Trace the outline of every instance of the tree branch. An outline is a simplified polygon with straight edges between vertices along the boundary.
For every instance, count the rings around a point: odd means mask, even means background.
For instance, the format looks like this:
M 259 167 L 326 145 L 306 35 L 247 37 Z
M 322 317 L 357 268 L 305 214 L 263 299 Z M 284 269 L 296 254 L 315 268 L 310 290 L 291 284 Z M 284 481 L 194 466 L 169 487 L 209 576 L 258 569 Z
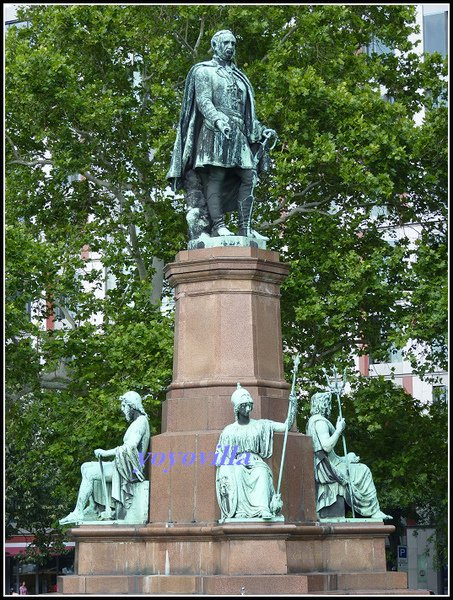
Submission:
M 204 34 L 205 24 L 205 18 L 203 15 L 201 18 L 199 35 L 195 44 L 192 52 L 194 59 L 197 57 L 199 47 L 202 40 Z
M 90 132 L 85 131 L 81 130 L 72 124 L 69 129 L 81 137 L 82 139 L 78 141 L 82 142 L 83 144 L 84 138 L 89 138 L 97 142 L 96 137 Z M 114 169 L 114 165 L 107 159 L 102 151 L 98 151 L 98 155 L 100 159 L 108 168 L 112 170 Z
M 157 257 L 153 257 L 152 265 L 154 272 L 152 278 L 152 284 L 151 303 L 155 305 L 159 303 L 162 297 L 163 282 L 164 274 L 164 260 Z
M 21 157 L 20 153 L 19 153 L 17 148 L 9 135 L 5 132 L 5 137 L 11 146 L 15 159 L 7 162 L 10 164 L 18 164 L 31 167 L 37 166 L 50 165 L 54 163 L 49 159 L 36 159 L 32 161 L 28 161 Z
M 107 189 L 116 195 L 115 190 L 116 192 L 116 189 L 114 185 L 110 182 L 105 180 L 103 180 L 93 175 L 87 171 L 85 171 L 80 174 L 82 175 L 89 181 L 90 181 L 99 187 L 103 187 Z
M 321 358 L 328 356 L 334 353 L 343 347 L 343 343 L 338 343 L 332 348 L 324 351 L 319 354 L 312 353 L 311 358 L 305 364 L 305 368 L 309 368 L 313 367 L 316 363 L 320 361 Z
M 308 213 L 315 212 L 317 206 L 318 206 L 324 202 L 319 202 L 315 203 L 311 203 L 304 205 L 296 207 L 285 213 L 277 219 L 271 222 L 264 222 L 259 225 L 259 229 L 268 229 L 272 227 L 283 223 L 296 214 L 301 213 Z M 316 210 L 321 214 L 329 216 L 331 213 L 324 211 Z
M 114 165 L 106 158 L 104 153 L 100 151 L 99 153 L 99 157 L 106 167 L 112 170 L 114 169 Z
M 327 199 L 314 202 L 306 203 L 303 205 L 295 207 L 289 211 L 284 213 L 277 219 L 271 222 L 264 222 L 259 225 L 259 229 L 267 229 L 285 222 L 295 214 L 313 212 L 317 207 L 330 201 L 328 197 Z M 284 199 L 279 203 L 278 208 L 280 211 L 286 205 L 293 202 L 295 198 L 299 198 L 304 196 L 316 186 L 320 184 L 320 181 L 318 181 L 309 183 L 301 192 L 294 193 L 290 199 Z M 330 213 L 317 210 L 322 214 L 330 215 Z
M 95 184 L 99 187 L 104 187 L 112 193 L 119 199 L 121 195 L 124 201 L 124 197 L 120 189 L 110 182 L 106 180 L 101 179 L 92 174 L 87 171 L 85 171 L 80 174 L 88 180 Z M 129 191 L 134 191 L 133 185 L 127 184 L 122 184 L 125 189 Z
M 69 378 L 67 382 L 59 380 L 41 380 L 41 386 L 43 389 L 54 390 L 61 390 L 63 391 L 68 389 L 70 381 L 71 381 Z
M 15 393 L 9 392 L 5 386 L 5 395 L 6 399 L 11 400 L 9 401 L 15 402 L 19 400 L 24 396 L 25 396 L 31 392 L 32 392 L 33 388 L 30 384 L 26 384 L 19 392 Z
M 194 50 L 191 46 L 190 46 L 186 40 L 184 40 L 176 30 L 173 35 L 176 37 L 177 41 L 187 48 L 191 53 L 193 56 Z
M 40 376 L 39 383 L 42 389 L 57 390 L 64 390 L 68 389 L 71 379 L 68 375 L 64 361 L 61 361 L 59 365 L 55 371 L 48 373 L 44 373 Z M 5 390 L 5 395 L 7 399 L 15 403 L 28 394 L 33 392 L 33 386 L 30 384 L 25 384 L 21 390 L 15 393 Z
M 131 255 L 136 261 L 140 279 L 143 281 L 148 280 L 148 272 L 140 251 L 135 225 L 129 222 L 128 226 L 129 240 L 130 238 Z M 118 200 L 122 209 L 126 206 L 126 199 L 120 189 L 109 182 L 100 179 L 88 172 L 84 172 L 83 175 L 89 180 L 99 186 L 104 187 L 114 194 Z M 127 189 L 132 189 L 130 185 Z
M 291 201 L 295 198 L 299 198 L 304 196 L 305 195 L 314 187 L 319 184 L 320 184 L 320 181 L 315 181 L 317 182 L 312 182 L 307 185 L 305 189 L 292 195 L 292 197 Z M 279 204 L 278 208 L 281 209 L 286 205 L 288 204 L 289 200 L 285 198 Z M 322 201 L 319 201 L 319 203 L 326 202 L 326 200 Z
M 144 261 L 141 255 L 135 226 L 133 223 L 129 223 L 128 228 L 129 236 L 132 248 L 132 256 L 136 261 L 139 274 L 141 282 L 148 280 L 148 272 L 145 265 Z
M 74 125 L 70 125 L 69 128 L 69 129 L 73 131 L 83 138 L 92 138 L 94 137 L 92 133 L 90 132 L 85 131 L 81 130 Z
M 284 36 L 279 43 L 279 45 L 283 44 L 294 32 L 297 28 L 297 23 L 295 23 L 287 32 Z
M 16 158 L 19 158 L 19 154 L 17 148 L 12 140 L 12 138 L 6 133 L 5 132 L 5 136 L 10 145 L 11 145 L 13 153 Z
M 22 160 L 16 159 L 18 160 L 12 160 L 7 163 L 10 164 L 16 164 L 23 165 L 29 167 L 41 166 L 46 165 L 51 165 L 54 163 L 50 160 L 46 159 L 37 159 L 33 161 L 28 161 Z
M 292 35 L 297 28 L 297 21 L 286 33 L 281 40 L 277 43 L 277 48 L 283 44 L 284 44 L 287 39 Z M 262 62 L 264 62 L 268 60 L 269 56 L 270 53 L 268 53 L 262 58 Z
M 297 198 L 301 197 L 305 195 L 314 187 L 320 184 L 321 182 L 319 181 L 315 181 L 317 182 L 313 182 L 309 183 L 303 191 L 299 192 L 293 194 L 293 198 Z M 326 202 L 326 200 L 322 201 L 319 201 L 319 203 Z

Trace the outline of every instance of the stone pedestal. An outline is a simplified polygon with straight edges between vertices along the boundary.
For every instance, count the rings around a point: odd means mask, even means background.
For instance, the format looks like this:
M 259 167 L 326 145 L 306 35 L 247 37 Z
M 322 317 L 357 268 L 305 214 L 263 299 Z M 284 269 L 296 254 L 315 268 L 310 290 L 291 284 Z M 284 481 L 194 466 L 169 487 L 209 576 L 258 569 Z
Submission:
M 284 377 L 280 314 L 280 285 L 288 273 L 288 267 L 280 262 L 277 253 L 250 247 L 217 247 L 213 248 L 179 252 L 174 263 L 166 267 L 165 274 L 175 291 L 176 309 L 173 377 L 163 409 L 162 434 L 153 437 L 151 441 L 152 452 L 179 455 L 178 462 L 167 474 L 162 467 L 151 465 L 150 521 L 156 523 L 215 523 L 220 517 L 215 491 L 215 467 L 198 462 L 199 454 L 215 451 L 222 428 L 235 420 L 230 398 L 238 382 L 250 392 L 254 400 L 253 417 L 284 421 L 287 415 L 289 386 Z M 316 520 L 314 497 L 313 467 L 310 437 L 291 432 L 288 441 L 282 496 L 284 507 L 283 514 L 287 520 L 299 522 Z M 269 462 L 277 482 L 280 465 L 283 434 L 276 434 L 274 455 Z M 183 453 L 195 453 L 196 461 L 190 466 L 181 465 Z
M 233 420 L 230 397 L 238 381 L 249 390 L 254 400 L 253 418 L 265 418 L 285 419 L 289 386 L 284 377 L 280 316 L 280 285 L 288 273 L 288 266 L 279 262 L 278 253 L 254 248 L 230 247 L 213 248 L 179 252 L 174 263 L 166 266 L 165 275 L 175 291 L 176 310 L 173 376 L 164 408 L 163 431 L 220 430 Z
M 406 573 L 385 573 L 385 538 L 394 528 L 380 522 L 327 524 L 316 521 L 312 439 L 294 430 L 288 436 L 282 490 L 284 523 L 217 523 L 220 515 L 215 488 L 215 467 L 202 462 L 201 457 L 215 451 L 221 430 L 235 419 L 230 399 L 238 381 L 250 392 L 254 401 L 253 418 L 267 418 L 283 422 L 287 416 L 289 385 L 284 378 L 280 315 L 280 285 L 288 273 L 288 267 L 280 262 L 277 253 L 257 248 L 229 246 L 182 251 L 164 272 L 175 292 L 176 310 L 173 377 L 163 409 L 162 433 L 151 438 L 151 451 L 167 458 L 165 463 L 150 464 L 150 505 L 149 524 L 142 526 L 82 526 L 71 531 L 76 543 L 76 576 L 59 578 L 59 590 L 69 594 L 98 593 L 240 594 L 242 587 L 245 594 L 306 594 L 316 592 L 370 588 L 403 591 L 407 588 Z M 274 434 L 274 455 L 268 461 L 277 483 L 284 434 Z M 170 466 L 168 459 L 171 451 L 176 463 Z
M 395 595 L 407 593 L 407 573 L 385 571 L 385 538 L 394 528 L 378 523 L 312 525 L 249 523 L 208 526 L 166 525 L 93 527 L 82 526 L 72 531 L 76 542 L 76 575 L 59 578 L 59 589 L 68 594 L 183 594 L 240 595 L 242 589 L 248 595 L 334 593 L 362 594 L 371 591 Z

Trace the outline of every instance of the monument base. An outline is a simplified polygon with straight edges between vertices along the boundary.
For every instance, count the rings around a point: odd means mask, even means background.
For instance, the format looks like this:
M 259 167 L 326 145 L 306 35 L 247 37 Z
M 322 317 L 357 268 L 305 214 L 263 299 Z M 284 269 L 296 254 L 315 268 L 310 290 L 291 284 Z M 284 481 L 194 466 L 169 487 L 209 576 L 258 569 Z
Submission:
M 58 577 L 58 590 L 65 594 L 158 594 L 247 595 L 334 593 L 380 593 L 407 594 L 407 574 L 403 572 L 386 572 L 385 539 L 394 528 L 382 523 L 357 523 L 309 524 L 304 525 L 287 523 L 230 523 L 201 526 L 158 524 L 143 526 L 79 527 L 71 530 L 71 535 L 76 541 L 76 575 Z
M 188 250 L 207 248 L 236 246 L 237 247 L 248 247 L 266 249 L 266 242 L 268 238 L 262 237 L 252 237 L 235 235 L 210 237 L 207 234 L 200 237 L 189 241 L 188 246 Z
M 80 595 L 84 594 L 145 595 L 153 594 L 166 595 L 180 594 L 185 595 L 193 594 L 200 595 L 255 595 L 259 596 L 280 595 L 323 595 L 327 594 L 338 595 L 357 595 L 364 596 L 372 594 L 381 595 L 430 595 L 428 590 L 408 590 L 406 586 L 407 577 L 405 573 L 390 572 L 375 574 L 371 579 L 368 575 L 349 573 L 340 575 L 323 573 L 304 575 L 261 575 L 257 576 L 247 575 L 230 576 L 158 575 L 129 577 L 125 576 L 78 577 L 74 576 L 59 577 L 65 584 L 62 593 Z

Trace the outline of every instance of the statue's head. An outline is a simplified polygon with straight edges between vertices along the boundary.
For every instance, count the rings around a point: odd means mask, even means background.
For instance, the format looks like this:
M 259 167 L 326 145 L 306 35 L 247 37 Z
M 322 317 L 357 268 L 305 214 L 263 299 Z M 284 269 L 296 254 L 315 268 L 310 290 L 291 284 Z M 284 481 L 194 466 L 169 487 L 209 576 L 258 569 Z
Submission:
M 211 48 L 213 52 L 214 56 L 220 58 L 224 60 L 230 60 L 234 57 L 236 46 L 236 39 L 232 32 L 228 30 L 220 30 L 214 34 L 211 40 Z
M 318 414 L 328 417 L 330 416 L 331 408 L 331 392 L 319 392 L 314 394 L 311 398 L 311 408 L 310 413 L 311 415 Z
M 253 409 L 253 400 L 249 392 L 238 383 L 237 388 L 233 393 L 231 397 L 231 400 L 236 418 L 238 413 L 239 406 L 246 403 L 251 404 Z
M 121 407 L 128 421 L 132 420 L 132 411 L 135 410 L 141 414 L 147 417 L 147 414 L 144 409 L 142 403 L 141 397 L 138 393 L 133 391 L 129 391 L 121 396 L 120 395 Z

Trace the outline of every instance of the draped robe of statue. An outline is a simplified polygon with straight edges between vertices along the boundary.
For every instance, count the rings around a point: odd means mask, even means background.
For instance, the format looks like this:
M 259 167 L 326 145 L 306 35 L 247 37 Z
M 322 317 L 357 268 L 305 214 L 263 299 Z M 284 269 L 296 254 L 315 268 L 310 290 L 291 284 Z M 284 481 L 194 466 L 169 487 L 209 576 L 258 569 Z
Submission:
M 136 483 L 144 480 L 144 462 L 139 460 L 139 453 L 146 454 L 149 445 L 150 433 L 148 417 L 141 415 L 129 425 L 123 439 L 123 444 L 117 447 L 114 462 L 103 462 L 104 470 L 112 467 L 111 498 L 110 506 L 116 510 L 116 518 L 122 519 L 131 505 Z M 93 496 L 96 512 L 100 513 L 106 508 L 102 485 L 100 481 L 95 481 Z
M 255 420 L 251 418 L 248 424 L 233 423 L 225 427 L 219 439 L 217 453 L 221 456 L 228 446 L 230 454 L 235 450 L 236 459 L 233 464 L 227 464 L 234 461 L 225 460 L 223 465 L 217 466 L 216 483 L 216 489 L 218 501 L 221 511 L 221 522 L 228 518 L 243 519 L 261 517 L 263 512 L 269 513 L 271 501 L 275 492 L 273 482 L 272 472 L 264 460 L 272 456 L 273 448 L 273 435 L 275 431 L 285 431 L 285 424 L 265 419 Z M 240 464 L 246 462 L 245 453 L 249 453 L 247 460 L 248 464 Z
M 344 457 L 338 456 L 334 450 L 325 451 L 322 437 L 328 438 L 334 434 L 335 428 L 329 420 L 320 414 L 316 414 L 310 417 L 307 426 L 307 435 L 312 436 L 314 452 L 314 465 L 317 494 L 316 502 L 318 512 L 324 508 L 331 506 L 336 502 L 338 496 L 344 497 L 346 502 L 349 506 L 353 505 L 356 512 L 365 517 L 369 517 L 378 513 L 380 509 L 375 486 L 370 469 L 364 464 L 357 462 L 350 462 Z

